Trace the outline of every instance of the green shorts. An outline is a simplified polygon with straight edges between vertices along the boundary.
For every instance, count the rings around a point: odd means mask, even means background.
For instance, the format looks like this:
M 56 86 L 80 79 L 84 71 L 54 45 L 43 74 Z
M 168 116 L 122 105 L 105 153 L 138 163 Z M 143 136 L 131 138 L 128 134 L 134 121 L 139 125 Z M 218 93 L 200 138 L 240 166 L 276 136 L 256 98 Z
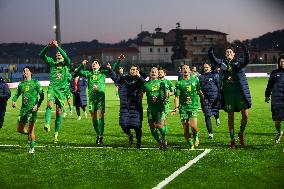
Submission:
M 227 112 L 238 112 L 245 109 L 248 109 L 248 105 L 246 101 L 244 96 L 241 94 L 225 94 L 224 97 L 224 111 Z
M 99 93 L 98 93 L 91 95 L 89 93 L 89 110 L 91 113 L 94 112 L 99 111 L 97 110 L 105 111 L 105 93 L 103 92 Z
M 18 118 L 18 122 L 23 123 L 29 123 L 27 122 L 31 123 L 35 123 L 37 119 L 37 112 L 34 112 L 31 111 L 27 112 L 21 112 Z
M 148 121 L 149 125 L 151 123 L 156 123 L 160 124 L 166 119 L 166 115 L 165 111 L 157 112 L 152 112 L 151 110 L 147 110 Z
M 186 110 L 182 108 L 179 109 L 180 117 L 180 118 L 182 121 L 191 119 L 192 118 L 197 118 L 197 114 L 198 110 L 197 109 L 195 110 Z
M 91 113 L 94 112 L 99 111 L 97 110 L 105 111 L 105 96 L 103 95 L 97 95 L 93 98 L 89 98 L 89 110 Z
M 228 82 L 224 82 L 223 90 L 224 110 L 224 111 L 229 112 L 238 112 L 242 110 L 247 109 L 249 106 L 247 102 L 240 86 L 237 81 L 232 83 L 227 81 Z
M 66 95 L 66 90 L 62 89 L 57 89 L 51 86 L 49 86 L 47 94 L 47 100 L 59 105 L 61 108 L 64 107 L 65 102 L 66 98 L 65 99 Z

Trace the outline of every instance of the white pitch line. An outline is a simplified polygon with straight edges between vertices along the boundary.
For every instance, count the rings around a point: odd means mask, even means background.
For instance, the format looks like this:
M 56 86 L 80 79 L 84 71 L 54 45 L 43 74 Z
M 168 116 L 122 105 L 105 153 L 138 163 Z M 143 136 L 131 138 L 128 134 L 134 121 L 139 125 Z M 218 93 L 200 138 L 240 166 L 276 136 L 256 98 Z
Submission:
M 203 157 L 208 154 L 211 150 L 212 149 L 205 149 L 205 151 L 192 160 L 191 160 L 186 164 L 182 167 L 180 168 L 168 177 L 161 182 L 156 186 L 152 189 L 160 189 L 167 185 L 167 184 L 173 180 L 179 175 L 186 170 L 191 166 L 198 161 Z
M 19 145 L 13 145 L 5 144 L 1 144 L 0 147 L 22 147 Z
M 47 111 L 42 110 L 39 110 L 38 113 L 45 113 Z M 4 113 L 11 114 L 15 114 L 15 112 L 11 112 L 7 111 Z M 52 111 L 50 112 L 54 112 L 56 111 Z M 19 113 L 19 112 L 18 111 L 18 113 Z
M 44 146 L 40 145 L 34 147 L 39 148 L 62 148 L 85 149 L 124 149 L 131 150 L 135 150 L 138 148 L 131 147 L 133 148 L 123 147 L 119 147 L 103 146 L 99 147 L 101 146 L 62 146 L 54 144 L 55 145 L 48 145 Z M 170 147 L 169 149 L 185 150 L 192 151 L 203 151 L 207 149 L 197 149 L 191 150 L 187 148 L 178 148 L 174 147 L 172 148 Z M 23 147 L 19 145 L 1 144 L 0 144 L 0 147 Z M 151 147 L 146 147 L 142 148 L 139 149 L 143 150 L 160 150 L 160 149 L 156 147 L 157 148 Z

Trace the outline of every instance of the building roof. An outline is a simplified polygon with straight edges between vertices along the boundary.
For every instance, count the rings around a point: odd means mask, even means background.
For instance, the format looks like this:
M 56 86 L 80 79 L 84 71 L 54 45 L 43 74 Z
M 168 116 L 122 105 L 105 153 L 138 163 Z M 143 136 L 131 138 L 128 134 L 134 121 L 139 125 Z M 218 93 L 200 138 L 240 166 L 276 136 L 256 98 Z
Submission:
M 194 34 L 209 35 L 229 35 L 227 34 L 222 32 L 216 31 L 205 29 L 182 29 L 180 30 L 184 33 L 182 34 L 189 34 L 187 35 Z M 177 29 L 173 29 L 168 32 L 175 32 L 176 30 Z

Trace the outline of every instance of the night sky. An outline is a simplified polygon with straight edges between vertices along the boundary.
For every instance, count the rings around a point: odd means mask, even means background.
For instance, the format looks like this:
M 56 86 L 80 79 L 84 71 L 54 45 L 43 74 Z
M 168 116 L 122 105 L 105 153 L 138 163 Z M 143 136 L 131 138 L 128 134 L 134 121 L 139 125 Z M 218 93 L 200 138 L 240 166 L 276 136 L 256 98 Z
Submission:
M 61 22 L 61 33 L 62 43 L 97 40 L 101 42 L 106 42 L 113 43 L 135 37 L 141 30 L 146 31 L 153 32 L 156 27 L 160 27 L 166 32 L 176 27 L 176 22 L 181 22 L 181 29 L 208 29 L 220 31 L 228 34 L 228 40 L 232 41 L 237 39 L 241 40 L 253 38 L 275 30 L 284 29 L 284 7 L 282 1 L 272 0 L 60 0 Z M 55 36 L 53 28 L 55 20 L 54 0 L 0 0 L 0 43 L 23 42 L 44 44 Z

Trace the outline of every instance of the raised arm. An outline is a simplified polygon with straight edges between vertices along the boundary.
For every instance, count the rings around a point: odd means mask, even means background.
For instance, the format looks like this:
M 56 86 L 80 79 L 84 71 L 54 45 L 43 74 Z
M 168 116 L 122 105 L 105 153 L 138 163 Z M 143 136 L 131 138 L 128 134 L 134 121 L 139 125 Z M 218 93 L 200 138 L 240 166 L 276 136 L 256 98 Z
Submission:
M 117 60 L 112 67 L 112 70 L 117 71 L 118 71 L 118 69 L 121 63 L 125 58 L 125 55 L 121 54 L 120 54 Z
M 112 67 L 112 70 L 117 71 L 118 71 L 118 69 L 121 63 L 125 58 L 125 55 L 121 54 L 120 54 L 117 60 Z
M 208 55 L 209 59 L 213 65 L 217 67 L 221 67 L 221 60 L 216 58 L 213 52 L 213 47 L 210 47 L 209 52 L 208 50 Z
M 45 54 L 47 53 L 47 52 L 50 47 L 50 43 L 49 45 L 45 46 L 39 54 L 39 55 L 42 59 L 43 61 L 49 64 L 54 61 L 53 60 L 53 59 Z
M 69 67 L 71 66 L 71 60 L 67 55 L 65 51 L 58 45 L 57 41 L 54 40 L 53 43 L 54 45 L 63 57 L 64 59 L 65 65 Z
M 119 73 L 118 75 L 114 70 L 111 70 L 109 73 L 110 78 L 115 82 L 113 83 L 120 84 L 122 83 L 123 75 L 122 77 Z
M 88 62 L 87 60 L 83 60 L 82 62 L 83 63 L 79 65 L 75 70 L 75 75 L 82 76 L 87 78 L 92 74 L 88 71 L 86 71 L 85 72 L 84 67 Z

